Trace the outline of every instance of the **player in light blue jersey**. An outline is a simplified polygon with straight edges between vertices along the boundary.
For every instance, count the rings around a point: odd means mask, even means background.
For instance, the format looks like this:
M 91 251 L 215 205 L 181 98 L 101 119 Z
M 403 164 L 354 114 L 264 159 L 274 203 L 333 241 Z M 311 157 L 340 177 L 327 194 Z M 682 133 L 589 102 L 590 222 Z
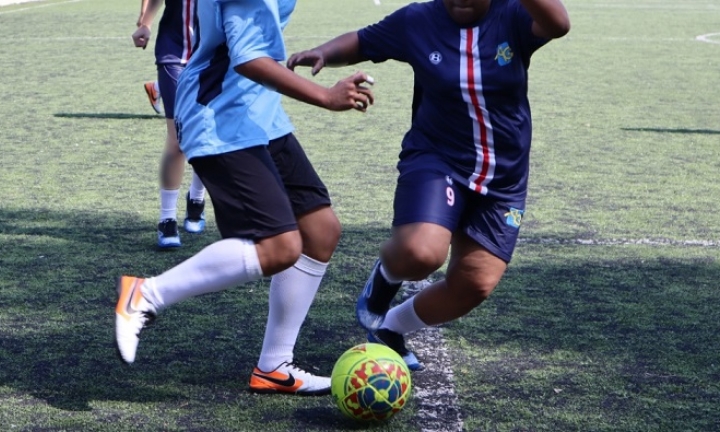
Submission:
M 161 100 L 164 107 L 167 133 L 165 147 L 160 162 L 160 215 L 157 230 L 157 246 L 161 249 L 171 249 L 181 246 L 177 217 L 177 206 L 186 160 L 179 147 L 175 126 L 174 111 L 177 82 L 191 56 L 196 6 L 196 0 L 141 0 L 141 12 L 137 22 L 137 29 L 132 36 L 135 46 L 145 49 L 150 39 L 152 22 L 163 4 L 165 5 L 155 41 L 155 55 L 158 74 L 158 80 L 153 83 L 145 83 L 145 90 L 154 108 L 158 113 Z M 187 233 L 201 233 L 205 227 L 204 199 L 205 188 L 198 176 L 193 172 L 191 183 L 185 198 L 186 202 L 186 211 L 183 227 Z
M 403 7 L 376 24 L 338 37 L 316 48 L 290 56 L 288 67 L 311 66 L 314 74 L 325 66 L 354 64 L 366 60 L 381 62 L 391 59 L 410 64 L 415 74 L 415 95 L 412 126 L 403 139 L 398 167 L 399 175 L 395 195 L 392 237 L 382 245 L 380 255 L 357 302 L 356 315 L 371 341 L 385 343 L 401 354 L 410 368 L 416 370 L 422 367 L 416 356 L 405 347 L 404 334 L 461 317 L 480 305 L 497 286 L 513 254 L 525 206 L 531 136 L 531 119 L 527 91 L 527 74 L 532 54 L 551 39 L 563 36 L 570 30 L 569 16 L 560 0 L 435 0 Z M 452 248 L 445 279 L 436 282 L 397 307 L 388 309 L 402 282 L 425 279 L 445 263 Z
M 273 274 L 270 288 L 268 320 L 260 358 L 250 377 L 250 389 L 255 392 L 318 395 L 330 393 L 330 379 L 307 372 L 295 364 L 293 352 L 298 334 L 339 240 L 340 224 L 332 208 L 328 192 L 292 133 L 294 127 L 280 105 L 280 93 L 307 103 L 335 111 L 356 109 L 364 112 L 373 101 L 372 92 L 362 84 L 372 80 L 360 71 L 327 89 L 295 74 L 278 62 L 286 59 L 282 31 L 295 5 L 295 0 L 198 0 L 198 26 L 196 49 L 178 84 L 176 118 L 180 147 L 209 191 L 222 240 L 210 245 L 188 260 L 158 276 L 146 279 L 124 276 L 118 282 L 119 299 L 116 308 L 116 344 L 122 358 L 127 363 L 134 362 L 141 329 L 162 309 L 190 297 L 226 289 Z

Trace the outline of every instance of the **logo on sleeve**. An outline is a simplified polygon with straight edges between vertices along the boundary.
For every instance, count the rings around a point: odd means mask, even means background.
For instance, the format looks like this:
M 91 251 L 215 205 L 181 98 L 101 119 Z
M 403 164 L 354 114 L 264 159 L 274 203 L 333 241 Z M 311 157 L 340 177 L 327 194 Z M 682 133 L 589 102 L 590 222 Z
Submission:
M 514 228 L 519 228 L 522 222 L 523 214 L 524 214 L 524 210 L 519 209 L 512 207 L 504 215 L 506 218 L 506 224 Z
M 505 66 L 511 63 L 514 54 L 512 50 L 507 42 L 503 42 L 502 44 L 498 45 L 496 57 L 495 58 L 500 66 Z

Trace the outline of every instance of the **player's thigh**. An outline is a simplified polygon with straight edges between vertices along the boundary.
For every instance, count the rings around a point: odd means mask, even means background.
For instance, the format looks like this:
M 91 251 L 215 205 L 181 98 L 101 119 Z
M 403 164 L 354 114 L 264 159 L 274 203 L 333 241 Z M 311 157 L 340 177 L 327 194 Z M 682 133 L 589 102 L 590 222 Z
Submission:
M 270 141 L 268 149 L 287 193 L 295 215 L 300 216 L 321 208 L 329 207 L 331 203 L 329 192 L 317 173 L 297 139 L 292 133 Z
M 435 169 L 415 169 L 401 173 L 398 179 L 394 200 L 393 235 L 391 241 L 399 249 L 407 249 L 411 251 L 423 251 L 435 254 L 436 259 L 445 260 L 448 250 L 452 233 L 457 229 L 465 208 L 466 194 L 462 187 L 451 180 L 445 173 Z
M 157 66 L 158 76 L 158 85 L 163 104 L 164 114 L 167 119 L 174 119 L 174 108 L 176 96 L 176 90 L 179 76 L 186 66 L 179 64 L 161 64 Z
M 237 237 L 258 240 L 297 229 L 297 223 L 283 184 L 266 146 L 259 146 L 213 156 L 199 157 L 190 160 L 190 164 L 205 186 L 211 198 L 218 228 L 223 238 Z

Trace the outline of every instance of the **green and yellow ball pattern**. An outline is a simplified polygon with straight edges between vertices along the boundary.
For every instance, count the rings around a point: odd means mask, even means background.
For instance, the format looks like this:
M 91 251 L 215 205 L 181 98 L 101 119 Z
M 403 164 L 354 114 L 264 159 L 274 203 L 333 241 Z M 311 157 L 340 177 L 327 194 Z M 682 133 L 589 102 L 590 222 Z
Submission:
M 412 385 L 410 372 L 399 354 L 387 346 L 375 343 L 365 343 L 353 347 L 346 351 L 336 362 L 331 375 L 331 390 L 333 398 L 340 409 L 344 414 L 351 418 L 364 421 L 380 421 L 387 420 L 401 410 L 407 403 L 411 395 Z

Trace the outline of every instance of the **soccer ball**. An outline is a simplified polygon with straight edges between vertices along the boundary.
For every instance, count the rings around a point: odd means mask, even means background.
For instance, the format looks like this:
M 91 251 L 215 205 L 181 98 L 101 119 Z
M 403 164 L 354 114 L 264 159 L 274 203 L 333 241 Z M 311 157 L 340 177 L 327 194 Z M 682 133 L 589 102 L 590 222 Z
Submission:
M 364 343 L 351 348 L 341 355 L 334 366 L 331 377 L 331 393 L 337 405 L 344 414 L 351 418 L 364 421 L 378 421 L 387 420 L 401 410 L 408 402 L 412 388 L 410 372 L 399 354 L 385 345 L 374 343 Z

